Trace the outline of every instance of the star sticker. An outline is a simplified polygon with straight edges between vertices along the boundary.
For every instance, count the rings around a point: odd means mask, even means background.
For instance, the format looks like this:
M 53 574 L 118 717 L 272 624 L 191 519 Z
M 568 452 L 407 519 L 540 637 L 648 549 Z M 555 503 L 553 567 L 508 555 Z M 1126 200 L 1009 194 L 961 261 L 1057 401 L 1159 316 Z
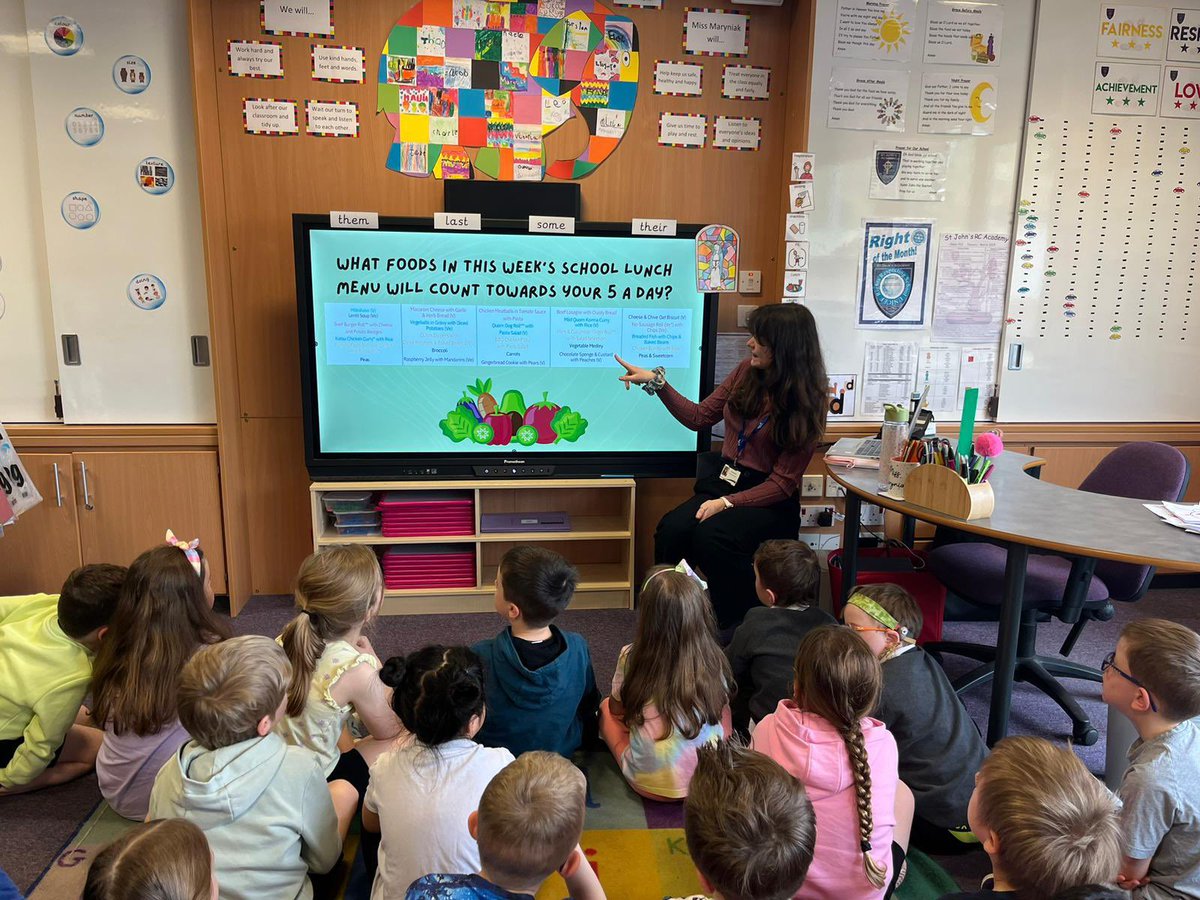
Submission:
M 1106 100 L 1107 105 L 1112 105 L 1114 102 L 1114 98 L 1110 97 L 1109 96 Z
M 1123 105 L 1127 107 L 1130 103 L 1130 99 L 1127 95 L 1123 100 Z
M 1145 100 L 1144 98 L 1139 98 L 1138 101 L 1138 105 L 1139 107 L 1144 106 Z

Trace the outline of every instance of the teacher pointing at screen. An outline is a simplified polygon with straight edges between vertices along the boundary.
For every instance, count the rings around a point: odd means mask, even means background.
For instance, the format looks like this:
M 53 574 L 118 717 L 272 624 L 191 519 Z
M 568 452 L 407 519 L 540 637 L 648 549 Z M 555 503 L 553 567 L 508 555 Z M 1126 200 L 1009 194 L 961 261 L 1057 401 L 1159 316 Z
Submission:
M 627 372 L 619 380 L 656 395 L 681 424 L 695 431 L 725 420 L 725 435 L 721 453 L 703 453 L 699 458 L 693 497 L 663 516 L 655 532 L 655 562 L 673 564 L 684 558 L 705 574 L 720 628 L 728 632 L 757 603 L 752 557 L 762 541 L 775 538 L 797 539 L 799 524 L 799 484 L 823 431 L 828 406 L 826 373 L 814 318 L 807 307 L 795 303 L 757 307 L 748 318 L 750 357 L 739 364 L 717 389 L 699 404 L 673 390 L 662 367 L 647 370 L 615 357 Z

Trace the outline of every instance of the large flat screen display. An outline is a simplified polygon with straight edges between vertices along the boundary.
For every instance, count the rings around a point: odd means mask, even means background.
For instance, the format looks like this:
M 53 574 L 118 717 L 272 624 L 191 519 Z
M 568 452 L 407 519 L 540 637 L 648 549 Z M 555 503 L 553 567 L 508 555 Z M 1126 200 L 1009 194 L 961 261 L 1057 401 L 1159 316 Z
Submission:
M 590 475 L 679 475 L 693 472 L 696 452 L 709 438 L 681 426 L 657 399 L 624 389 L 614 354 L 643 367 L 664 366 L 675 389 L 693 399 L 711 387 L 710 344 L 715 325 L 715 298 L 696 289 L 695 227 L 671 237 L 633 237 L 628 225 L 577 225 L 573 235 L 529 234 L 527 223 L 484 221 L 482 231 L 433 230 L 429 220 L 394 220 L 377 230 L 330 229 L 328 217 L 297 216 L 295 233 L 308 466 L 316 474 L 456 477 L 497 474 L 496 466 L 516 467 L 519 474 Z

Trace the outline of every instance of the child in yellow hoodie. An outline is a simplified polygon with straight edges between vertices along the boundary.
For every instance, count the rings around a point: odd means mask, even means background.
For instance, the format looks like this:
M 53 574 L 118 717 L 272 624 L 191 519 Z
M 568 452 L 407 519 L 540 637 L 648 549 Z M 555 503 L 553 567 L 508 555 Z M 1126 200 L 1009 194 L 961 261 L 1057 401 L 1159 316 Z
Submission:
M 92 770 L 104 732 L 81 723 L 81 705 L 89 688 L 94 654 L 107 629 L 126 574 L 125 567 L 110 565 L 87 565 L 70 573 L 59 595 L 40 594 L 0 598 L 0 795 L 22 793 L 67 782 Z

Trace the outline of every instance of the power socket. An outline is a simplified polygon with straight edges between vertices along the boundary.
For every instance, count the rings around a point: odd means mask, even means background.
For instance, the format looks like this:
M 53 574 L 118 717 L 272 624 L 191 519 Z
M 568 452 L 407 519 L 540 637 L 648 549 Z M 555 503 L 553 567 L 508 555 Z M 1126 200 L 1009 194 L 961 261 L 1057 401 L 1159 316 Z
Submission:
M 801 491 L 801 497 L 818 497 L 822 496 L 824 476 L 819 475 L 806 475 L 802 476 Z
M 832 506 L 802 505 L 800 509 L 800 527 L 829 527 L 833 525 L 834 508 Z
M 737 307 L 737 325 L 743 328 L 747 327 L 749 315 L 758 307 L 751 304 L 739 304 Z
M 884 523 L 884 511 L 882 507 L 874 504 L 864 503 L 861 507 L 861 514 L 860 521 L 863 526 L 882 526 Z
M 827 478 L 825 484 L 825 496 L 832 498 L 840 498 L 845 496 L 845 489 L 837 482 L 832 478 Z
M 836 550 L 841 546 L 841 532 L 801 532 L 798 539 L 816 552 Z

